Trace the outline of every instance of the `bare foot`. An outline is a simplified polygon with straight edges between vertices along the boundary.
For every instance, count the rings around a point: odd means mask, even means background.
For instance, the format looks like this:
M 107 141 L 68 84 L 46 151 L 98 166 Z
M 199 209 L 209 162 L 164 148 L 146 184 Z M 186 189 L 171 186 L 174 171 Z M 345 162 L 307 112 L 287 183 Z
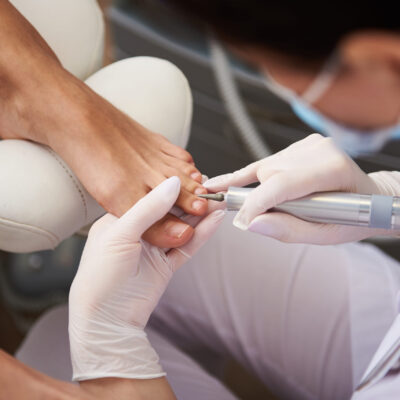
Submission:
M 208 192 L 201 185 L 201 173 L 195 166 L 191 155 L 183 149 L 172 144 L 161 135 L 151 132 L 130 118 L 94 92 L 83 83 L 64 71 L 57 71 L 57 67 L 49 72 L 46 77 L 46 85 L 35 85 L 35 81 L 29 81 L 21 92 L 17 90 L 17 95 L 3 103 L 4 107 L 0 113 L 0 134 L 5 138 L 29 139 L 48 145 L 62 157 L 71 168 L 88 191 L 109 213 L 120 216 L 148 192 L 168 177 L 177 176 L 181 179 L 181 192 L 176 204 L 187 213 L 194 215 L 203 215 L 207 209 L 207 201 L 195 195 Z M 190 226 L 172 215 L 168 215 L 156 224 L 143 236 L 148 242 L 160 247 L 179 247 L 191 238 L 193 230 Z

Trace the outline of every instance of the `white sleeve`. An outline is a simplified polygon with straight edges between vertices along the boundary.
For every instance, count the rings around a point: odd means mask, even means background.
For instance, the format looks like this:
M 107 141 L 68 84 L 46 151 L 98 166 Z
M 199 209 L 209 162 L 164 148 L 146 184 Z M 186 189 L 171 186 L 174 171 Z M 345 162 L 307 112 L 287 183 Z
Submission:
M 373 180 L 377 186 L 382 195 L 400 196 L 400 172 L 396 171 L 381 171 L 368 174 Z

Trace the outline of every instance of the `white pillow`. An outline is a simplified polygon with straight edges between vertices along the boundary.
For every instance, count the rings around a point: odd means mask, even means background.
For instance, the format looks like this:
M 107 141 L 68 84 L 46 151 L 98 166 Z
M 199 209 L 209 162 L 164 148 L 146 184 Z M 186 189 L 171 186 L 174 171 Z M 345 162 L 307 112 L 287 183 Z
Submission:
M 86 191 L 62 159 L 47 147 L 25 141 L 11 140 L 2 140 L 0 144 L 0 249 L 12 252 L 29 252 L 54 248 L 57 244 L 97 218 L 105 212 Z M 175 144 L 185 146 L 188 140 L 192 113 L 192 98 L 188 83 L 181 71 L 172 64 L 164 60 L 148 57 L 137 57 L 118 62 L 100 70 L 86 81 L 92 88 L 130 116 L 149 129 L 162 134 Z

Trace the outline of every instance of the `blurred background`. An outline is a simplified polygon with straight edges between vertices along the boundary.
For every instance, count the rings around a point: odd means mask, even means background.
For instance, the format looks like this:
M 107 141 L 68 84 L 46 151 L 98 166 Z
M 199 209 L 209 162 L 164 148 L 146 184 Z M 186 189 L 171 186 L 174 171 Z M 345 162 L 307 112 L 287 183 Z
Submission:
M 212 176 L 237 169 L 253 161 L 257 156 L 245 146 L 241 127 L 231 118 L 232 112 L 229 95 L 218 77 L 218 64 L 210 52 L 209 36 L 203 27 L 195 25 L 169 9 L 166 2 L 151 0 L 122 1 L 99 0 L 104 11 L 107 23 L 107 46 L 104 63 L 108 64 L 116 60 L 134 56 L 153 56 L 167 59 L 179 67 L 189 80 L 194 100 L 194 111 L 191 137 L 188 148 L 200 170 L 208 176 Z M 62 243 L 56 250 L 20 255 L 0 252 L 0 347 L 13 353 L 36 318 L 51 306 L 66 302 L 68 291 L 79 261 L 85 238 L 77 235 Z M 278 151 L 311 133 L 310 129 L 298 120 L 287 105 L 268 92 L 257 72 L 228 54 L 229 68 L 240 96 L 240 100 L 256 129 L 272 152 Z M 224 368 L 218 370 L 222 378 L 241 398 L 250 399 L 271 398 L 265 388 L 232 360 L 226 360 Z M 400 160 L 392 154 L 400 154 L 399 144 L 391 143 L 379 154 L 357 160 L 365 171 L 400 169 Z M 394 257 L 400 259 L 400 254 L 395 241 L 378 241 L 378 245 Z

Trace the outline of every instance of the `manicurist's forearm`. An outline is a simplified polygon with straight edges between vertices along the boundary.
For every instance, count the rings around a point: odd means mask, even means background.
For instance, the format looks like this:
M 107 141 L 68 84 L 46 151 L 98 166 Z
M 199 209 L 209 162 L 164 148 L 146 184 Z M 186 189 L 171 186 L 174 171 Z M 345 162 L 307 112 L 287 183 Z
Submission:
M 66 382 L 58 381 L 28 367 L 12 357 L 0 349 L 0 400 L 26 399 L 35 400 L 132 400 L 173 400 L 175 397 L 166 379 L 162 378 L 143 380 L 135 380 L 115 378 L 100 379 L 82 382 L 80 386 L 74 385 Z
M 92 396 L 84 391 L 78 386 L 53 379 L 38 372 L 24 365 L 0 349 L 0 400 L 26 399 L 35 400 L 94 400 Z
M 166 378 L 162 377 L 163 378 L 149 379 L 134 379 L 106 378 L 80 382 L 81 387 L 89 394 L 99 399 L 120 400 L 151 400 L 155 399 L 160 400 L 174 400 L 176 398 Z

